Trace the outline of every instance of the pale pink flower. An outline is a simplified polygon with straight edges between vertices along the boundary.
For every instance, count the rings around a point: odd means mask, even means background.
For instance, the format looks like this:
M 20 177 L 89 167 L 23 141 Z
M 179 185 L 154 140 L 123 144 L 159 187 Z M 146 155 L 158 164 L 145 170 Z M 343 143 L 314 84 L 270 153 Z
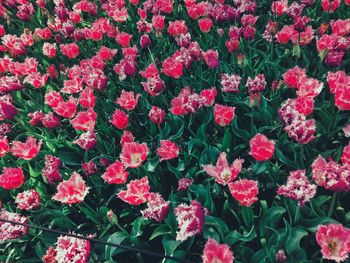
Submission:
M 90 188 L 86 186 L 85 182 L 81 176 L 77 173 L 73 172 L 70 178 L 70 179 L 62 181 L 57 187 L 57 193 L 51 198 L 54 200 L 67 204 L 81 203 L 84 199 L 85 197 L 88 193 Z
M 346 260 L 350 251 L 350 229 L 346 228 L 340 224 L 330 224 L 328 225 L 320 225 L 317 230 L 316 235 L 316 240 L 318 244 L 321 248 L 322 255 L 324 259 L 333 260 L 337 262 L 341 262 Z
M 216 182 L 220 184 L 225 185 L 233 181 L 238 175 L 241 171 L 244 160 L 240 159 L 236 159 L 231 165 L 228 164 L 227 157 L 226 153 L 222 152 L 220 155 L 215 166 L 211 164 L 207 165 L 203 165 L 204 170 L 212 177 L 215 178 Z

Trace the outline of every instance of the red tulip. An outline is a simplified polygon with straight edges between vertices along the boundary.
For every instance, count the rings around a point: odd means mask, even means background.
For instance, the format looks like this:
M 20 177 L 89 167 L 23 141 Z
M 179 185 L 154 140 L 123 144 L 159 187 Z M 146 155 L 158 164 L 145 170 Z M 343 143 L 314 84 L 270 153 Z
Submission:
M 89 187 L 86 187 L 85 181 L 83 179 L 78 173 L 74 172 L 73 172 L 70 178 L 70 179 L 64 181 L 60 183 L 57 187 L 57 193 L 51 198 L 54 200 L 67 204 L 81 203 L 82 202 L 89 191 Z
M 213 110 L 214 118 L 217 125 L 224 126 L 229 125 L 234 118 L 235 116 L 235 107 L 226 106 L 218 104 L 215 104 Z
M 21 167 L 15 168 L 8 168 L 4 167 L 3 170 L 2 174 L 0 174 L 0 186 L 5 189 L 7 190 L 16 189 L 20 187 L 21 187 L 25 180 L 25 179 L 22 168 Z
M 147 177 L 143 177 L 142 179 L 136 180 L 131 180 L 129 184 L 127 184 L 127 190 L 121 190 L 118 194 L 117 196 L 122 200 L 132 205 L 139 205 L 143 203 L 146 203 L 149 195 L 150 195 L 150 188 L 149 184 L 148 179 Z
M 249 154 L 255 159 L 258 161 L 265 161 L 269 159 L 273 156 L 275 149 L 275 145 L 274 141 L 268 139 L 265 135 L 257 133 L 250 141 L 250 150 Z
M 249 207 L 250 206 L 258 200 L 257 196 L 258 194 L 258 186 L 257 181 L 244 179 L 242 179 L 237 181 L 229 183 L 229 188 L 232 195 L 240 204 L 240 205 Z
M 111 123 L 117 128 L 120 129 L 125 129 L 128 125 L 128 116 L 124 111 L 117 109 L 116 109 L 112 117 Z

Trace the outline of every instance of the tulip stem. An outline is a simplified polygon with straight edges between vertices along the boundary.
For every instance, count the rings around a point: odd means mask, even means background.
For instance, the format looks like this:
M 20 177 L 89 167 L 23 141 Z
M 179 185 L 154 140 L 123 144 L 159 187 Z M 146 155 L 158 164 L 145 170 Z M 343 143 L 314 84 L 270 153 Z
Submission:
M 300 209 L 299 205 L 297 205 L 294 216 L 294 224 L 297 225 L 299 220 L 299 217 Z
M 151 59 L 154 65 L 156 65 L 155 62 L 153 55 L 150 49 L 149 50 L 149 46 L 147 49 L 148 49 Z
M 334 192 L 332 198 L 329 211 L 328 213 L 328 217 L 332 217 L 331 216 L 333 212 L 337 196 L 337 192 Z
M 118 223 L 120 222 L 115 222 L 116 227 L 121 231 L 128 236 L 130 236 L 129 232 Z
M 251 133 L 253 131 L 254 121 L 254 105 L 251 109 L 251 126 L 250 124 L 251 128 Z

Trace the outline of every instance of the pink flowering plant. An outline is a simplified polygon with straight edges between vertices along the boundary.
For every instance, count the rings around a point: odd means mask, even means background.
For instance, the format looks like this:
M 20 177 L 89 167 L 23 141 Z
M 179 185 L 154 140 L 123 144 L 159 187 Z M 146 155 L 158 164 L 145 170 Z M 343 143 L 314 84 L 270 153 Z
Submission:
M 176 262 L 164 256 L 192 262 L 216 263 L 307 262 L 350 262 L 350 37 L 350 0 L 262 0 L 183 0 L 1 0 L 0 5 L 0 262 L 84 263 L 89 262 Z M 90 238 L 159 253 L 159 257 L 101 244 Z M 31 227 L 26 224 L 62 231 L 61 235 Z

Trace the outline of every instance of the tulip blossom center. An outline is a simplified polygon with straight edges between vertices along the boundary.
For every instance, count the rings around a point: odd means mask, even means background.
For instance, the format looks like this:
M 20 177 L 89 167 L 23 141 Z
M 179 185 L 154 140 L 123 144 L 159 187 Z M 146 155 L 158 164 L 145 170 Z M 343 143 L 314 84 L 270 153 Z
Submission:
M 231 176 L 231 171 L 227 169 L 223 170 L 221 174 L 221 179 L 222 177 L 223 181 L 228 182 Z
M 328 243 L 328 247 L 332 253 L 332 254 L 336 254 L 334 255 L 338 254 L 339 250 L 338 242 L 337 241 L 339 240 L 336 240 L 332 239 L 327 242 Z
M 141 154 L 137 154 L 139 153 L 135 154 L 132 154 L 131 157 L 131 163 L 134 165 L 136 165 L 142 162 Z

